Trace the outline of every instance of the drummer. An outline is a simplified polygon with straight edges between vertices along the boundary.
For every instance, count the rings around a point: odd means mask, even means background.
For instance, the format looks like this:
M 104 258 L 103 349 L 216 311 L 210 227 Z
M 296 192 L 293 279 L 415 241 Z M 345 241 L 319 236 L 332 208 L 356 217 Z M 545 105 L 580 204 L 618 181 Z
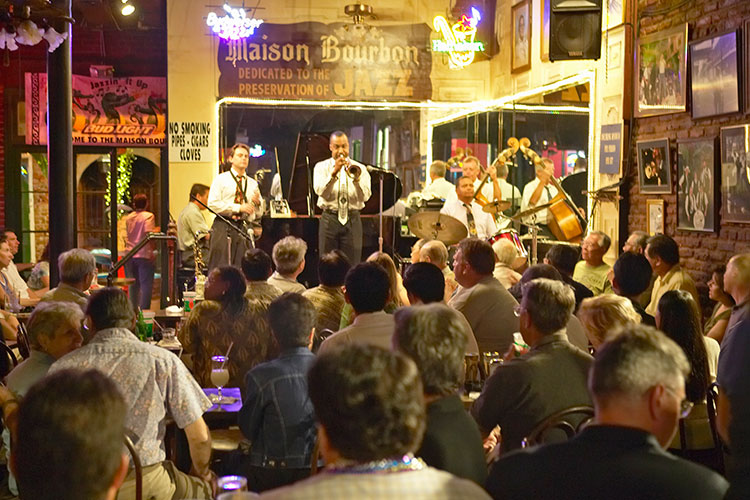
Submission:
M 455 196 L 447 200 L 440 212 L 456 219 L 466 226 L 468 233 L 468 237 L 480 238 L 485 240 L 494 235 L 497 231 L 497 227 L 491 214 L 484 212 L 481 206 L 473 199 L 474 195 L 474 182 L 469 176 L 463 176 L 458 179 L 455 192 Z
M 536 170 L 536 178 L 528 183 L 524 187 L 521 206 L 522 212 L 550 202 L 558 193 L 557 188 L 549 181 L 554 174 L 554 163 L 548 158 L 543 158 L 541 163 L 535 164 Z M 525 224 L 536 224 L 539 228 L 539 235 L 555 239 L 547 225 L 552 216 L 546 208 L 526 217 L 521 221 Z
M 483 204 L 494 201 L 503 201 L 501 188 L 498 182 L 497 171 L 493 168 L 488 169 L 489 178 L 484 184 L 478 197 L 480 202 Z M 468 156 L 463 160 L 462 167 L 462 175 L 472 181 L 474 192 L 478 190 L 484 176 L 480 176 L 480 162 L 475 156 Z M 456 199 L 455 192 L 451 192 L 446 201 Z

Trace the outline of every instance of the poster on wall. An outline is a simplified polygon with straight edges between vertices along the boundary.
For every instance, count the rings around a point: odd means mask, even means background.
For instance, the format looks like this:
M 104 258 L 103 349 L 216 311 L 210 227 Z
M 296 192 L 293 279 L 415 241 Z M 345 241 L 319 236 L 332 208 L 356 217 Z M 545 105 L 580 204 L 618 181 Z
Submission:
M 678 229 L 684 230 L 712 232 L 716 230 L 717 208 L 715 202 L 715 165 L 716 141 L 714 137 L 707 139 L 685 140 L 678 142 L 678 187 L 677 192 L 678 214 Z
M 166 79 L 161 77 L 95 78 L 73 75 L 72 80 L 73 104 L 73 145 L 129 146 L 138 145 L 147 146 L 162 146 L 165 142 L 167 100 L 166 95 Z M 43 73 L 25 73 L 26 145 L 45 145 L 47 141 L 47 75 Z
M 619 174 L 620 170 L 621 156 L 622 128 L 622 124 L 610 124 L 606 125 L 602 125 L 600 137 L 601 143 L 600 148 L 599 173 L 604 174 Z
M 219 41 L 218 55 L 219 79 L 219 96 L 272 99 L 351 100 L 392 100 L 416 101 L 432 99 L 431 73 L 432 55 L 429 51 L 431 28 L 425 24 L 386 26 L 354 26 L 350 24 L 306 22 L 291 24 L 264 23 L 254 37 Z
M 721 152 L 721 180 L 722 222 L 737 222 L 746 223 L 750 222 L 750 149 L 747 144 L 750 137 L 750 125 L 742 125 L 722 128 L 720 132 Z
M 688 25 L 686 23 L 674 28 L 642 37 L 638 40 L 637 49 L 637 65 L 634 73 L 636 97 L 636 116 L 640 117 L 682 112 L 686 110 L 687 54 Z

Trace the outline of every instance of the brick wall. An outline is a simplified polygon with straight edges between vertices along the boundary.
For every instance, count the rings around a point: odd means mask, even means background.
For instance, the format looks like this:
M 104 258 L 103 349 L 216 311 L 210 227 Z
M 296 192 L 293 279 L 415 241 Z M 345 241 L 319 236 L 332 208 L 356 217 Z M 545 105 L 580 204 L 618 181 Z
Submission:
M 629 198 L 630 210 L 627 215 L 629 231 L 646 230 L 646 199 L 665 199 L 665 232 L 676 240 L 680 246 L 681 263 L 699 284 L 707 282 L 712 268 L 719 264 L 725 264 L 733 254 L 750 250 L 750 224 L 724 223 L 719 215 L 718 231 L 714 233 L 702 233 L 677 230 L 677 141 L 682 139 L 718 137 L 721 127 L 750 123 L 750 117 L 741 113 L 722 117 L 693 120 L 689 112 L 636 119 L 630 160 L 633 165 L 637 164 L 635 143 L 639 141 L 669 137 L 672 169 L 673 192 L 667 195 L 640 194 L 636 168 L 631 169 Z M 750 3 L 746 0 L 693 0 L 677 11 L 658 16 L 644 17 L 640 14 L 645 9 L 663 4 L 654 0 L 639 0 L 638 5 L 641 36 L 647 35 L 689 22 L 689 41 L 741 27 L 744 20 L 750 18 Z M 690 97 L 688 88 L 688 110 L 690 105 Z M 720 206 L 720 197 L 714 201 Z M 750 68 L 744 68 L 746 74 Z

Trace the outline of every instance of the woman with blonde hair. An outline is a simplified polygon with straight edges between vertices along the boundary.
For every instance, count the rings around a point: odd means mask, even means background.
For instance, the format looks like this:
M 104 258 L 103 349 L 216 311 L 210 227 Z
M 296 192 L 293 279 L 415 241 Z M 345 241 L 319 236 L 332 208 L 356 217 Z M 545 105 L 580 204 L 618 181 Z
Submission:
M 640 324 L 641 318 L 628 298 L 612 294 L 603 294 L 595 297 L 584 299 L 581 303 L 577 316 L 584 327 L 587 336 L 594 350 L 607 341 L 612 333 L 627 324 Z

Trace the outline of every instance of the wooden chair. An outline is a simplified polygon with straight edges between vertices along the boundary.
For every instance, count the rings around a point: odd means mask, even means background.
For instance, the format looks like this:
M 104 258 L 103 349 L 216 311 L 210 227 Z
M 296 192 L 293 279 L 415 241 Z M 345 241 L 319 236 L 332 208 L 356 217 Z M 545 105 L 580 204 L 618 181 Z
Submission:
M 527 437 L 522 440 L 522 448 L 538 445 L 543 443 L 545 437 L 549 431 L 555 429 L 564 431 L 569 439 L 578 433 L 590 423 L 594 416 L 594 409 L 590 406 L 575 406 L 560 411 L 553 414 L 546 418 L 535 427 Z M 570 422 L 571 418 L 578 415 L 581 419 L 576 426 Z
M 17 346 L 19 353 L 23 359 L 28 359 L 30 355 L 30 344 L 28 338 L 28 333 L 26 328 L 23 323 L 19 323 L 17 330 Z
M 0 379 L 4 379 L 10 372 L 14 368 L 18 365 L 18 361 L 15 355 L 12 350 L 8 345 L 3 342 L 0 342 Z
M 142 465 L 138 454 L 131 439 L 126 434 L 124 437 L 124 443 L 130 454 L 133 462 L 135 474 L 135 500 L 142 500 L 143 493 L 142 478 Z
M 317 353 L 318 349 L 325 339 L 334 334 L 335 332 L 330 329 L 324 329 L 316 333 L 313 339 L 313 346 L 312 351 Z

